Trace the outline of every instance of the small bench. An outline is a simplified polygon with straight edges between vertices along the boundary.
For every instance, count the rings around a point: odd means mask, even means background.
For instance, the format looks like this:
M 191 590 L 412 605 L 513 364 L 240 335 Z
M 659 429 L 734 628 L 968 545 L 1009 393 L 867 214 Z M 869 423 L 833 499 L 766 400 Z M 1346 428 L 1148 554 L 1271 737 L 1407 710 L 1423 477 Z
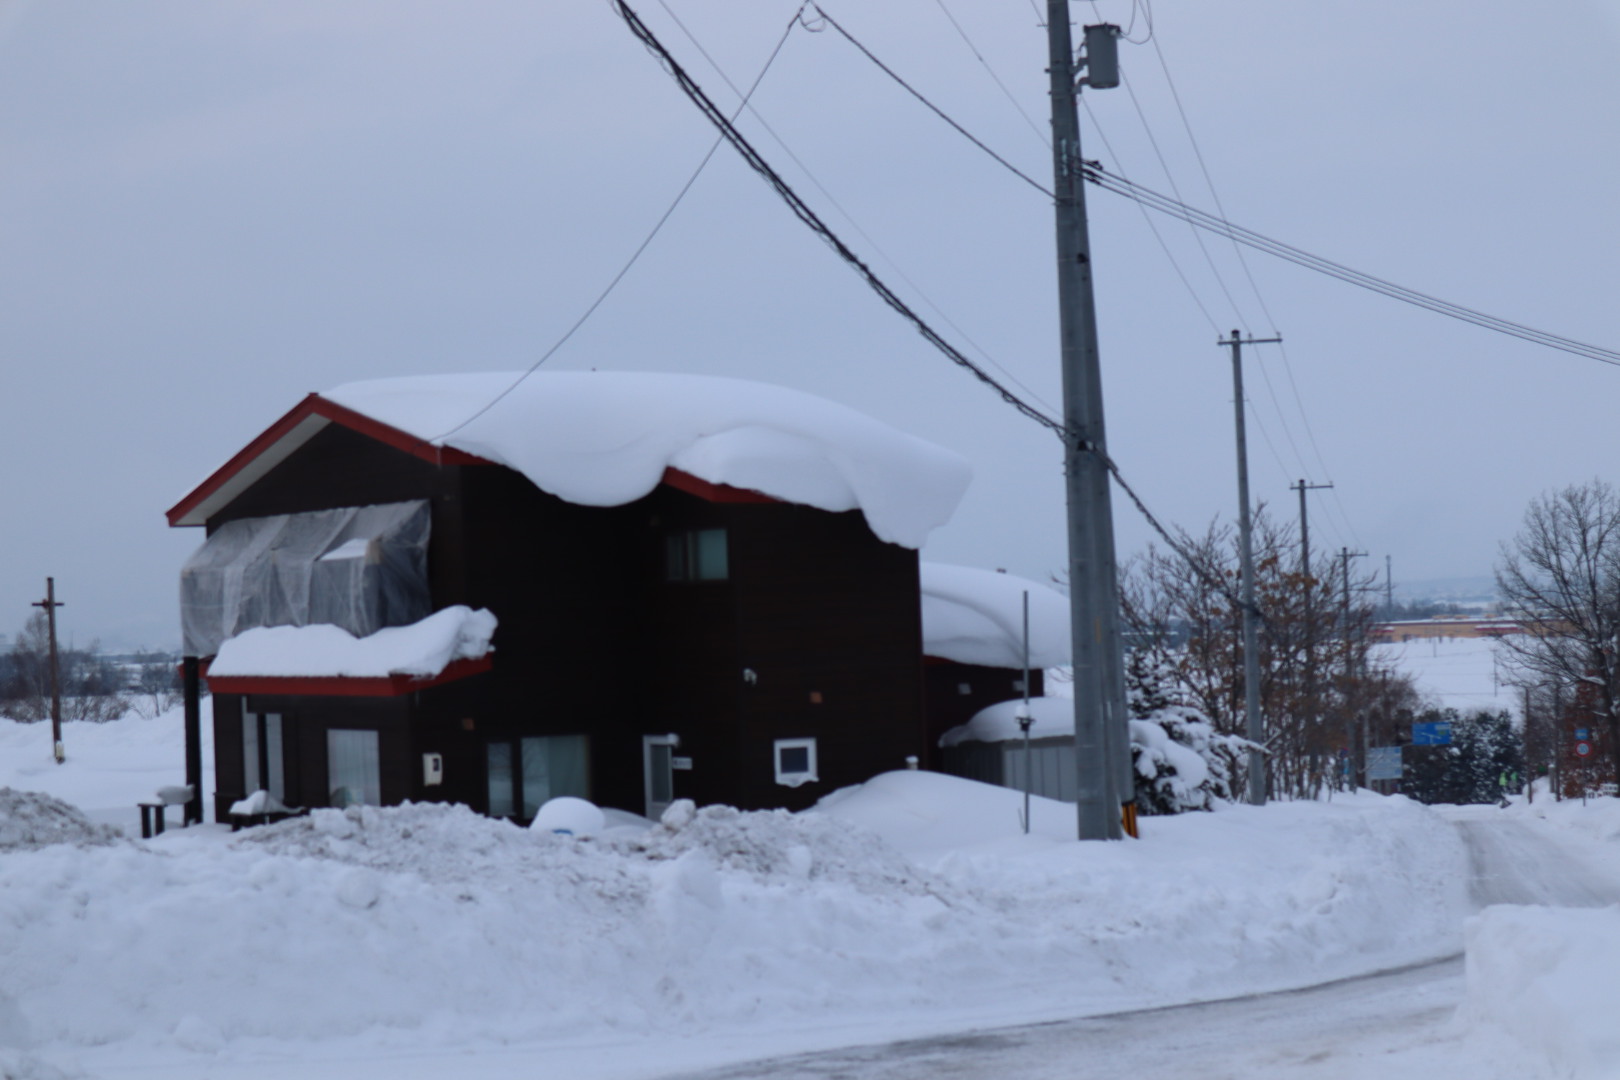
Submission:
M 184 807 L 191 802 L 194 796 L 192 787 L 188 785 L 177 785 L 160 788 L 157 793 L 157 801 L 137 803 L 141 818 L 142 839 L 149 839 L 164 832 L 166 825 L 166 807 L 176 805 Z M 183 816 L 182 827 L 190 824 L 189 816 Z

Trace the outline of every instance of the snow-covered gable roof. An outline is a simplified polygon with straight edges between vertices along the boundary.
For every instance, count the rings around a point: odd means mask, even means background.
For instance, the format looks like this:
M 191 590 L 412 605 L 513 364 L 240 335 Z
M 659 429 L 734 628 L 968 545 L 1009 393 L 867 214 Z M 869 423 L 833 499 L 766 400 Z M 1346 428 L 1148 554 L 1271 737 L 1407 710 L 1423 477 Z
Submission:
M 1014 575 L 980 569 L 925 562 L 920 565 L 924 654 L 958 662 L 1019 669 L 1023 664 L 1022 598 L 1025 591 L 1029 593 L 1030 666 L 1038 669 L 1070 663 L 1069 600 L 1048 586 Z
M 510 466 L 546 491 L 577 505 L 620 506 L 648 494 L 673 470 L 697 480 L 835 512 L 859 509 L 878 538 L 918 549 L 932 529 L 948 520 L 970 481 L 970 468 L 962 457 L 835 403 L 799 391 L 731 378 L 664 373 L 538 372 L 520 382 L 516 373 L 415 376 L 350 383 L 309 399 L 169 513 L 173 524 L 197 524 L 330 421 L 362 426 L 412 452 L 443 451 L 449 461 L 481 460 Z
M 490 611 L 458 605 L 445 608 L 409 626 L 384 628 L 359 639 L 340 627 L 325 625 L 254 627 L 222 643 L 207 674 L 212 688 L 233 693 L 232 683 L 250 680 L 347 680 L 390 684 L 373 688 L 378 693 L 391 693 L 394 683 L 405 689 L 441 679 L 459 665 L 470 674 L 469 662 L 488 661 L 497 620 Z

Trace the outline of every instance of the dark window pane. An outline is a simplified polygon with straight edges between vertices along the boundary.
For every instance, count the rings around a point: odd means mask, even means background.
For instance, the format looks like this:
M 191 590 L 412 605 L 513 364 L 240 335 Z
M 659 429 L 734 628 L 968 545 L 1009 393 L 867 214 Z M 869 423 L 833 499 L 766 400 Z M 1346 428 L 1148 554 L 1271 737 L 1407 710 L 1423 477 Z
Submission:
M 487 745 L 488 813 L 495 817 L 509 817 L 514 815 L 512 755 L 512 744 L 508 742 L 492 742 Z
M 695 577 L 699 580 L 713 581 L 728 579 L 728 567 L 727 534 L 725 529 L 702 529 L 693 534 L 695 545 Z
M 783 773 L 805 773 L 809 771 L 809 748 L 804 746 L 789 746 L 779 748 L 779 771 Z

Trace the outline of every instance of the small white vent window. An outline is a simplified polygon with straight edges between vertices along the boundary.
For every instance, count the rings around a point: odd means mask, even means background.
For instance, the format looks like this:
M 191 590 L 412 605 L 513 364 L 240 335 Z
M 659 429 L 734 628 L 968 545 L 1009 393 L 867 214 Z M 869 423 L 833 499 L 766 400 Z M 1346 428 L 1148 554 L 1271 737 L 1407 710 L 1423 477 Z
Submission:
M 777 739 L 774 745 L 776 783 L 791 787 L 796 787 L 808 782 L 818 782 L 817 767 L 817 750 L 815 738 Z

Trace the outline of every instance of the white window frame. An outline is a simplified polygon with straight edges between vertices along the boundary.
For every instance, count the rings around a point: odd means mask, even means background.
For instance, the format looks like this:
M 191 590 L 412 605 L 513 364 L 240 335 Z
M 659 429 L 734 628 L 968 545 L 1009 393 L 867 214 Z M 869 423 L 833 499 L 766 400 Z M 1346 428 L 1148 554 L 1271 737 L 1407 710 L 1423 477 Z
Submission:
M 819 782 L 818 765 L 817 739 L 813 737 L 800 738 L 776 739 L 773 746 L 773 764 L 776 784 L 795 788 L 806 783 Z M 782 764 L 782 751 L 787 749 L 804 749 L 808 751 L 806 771 L 784 771 Z

